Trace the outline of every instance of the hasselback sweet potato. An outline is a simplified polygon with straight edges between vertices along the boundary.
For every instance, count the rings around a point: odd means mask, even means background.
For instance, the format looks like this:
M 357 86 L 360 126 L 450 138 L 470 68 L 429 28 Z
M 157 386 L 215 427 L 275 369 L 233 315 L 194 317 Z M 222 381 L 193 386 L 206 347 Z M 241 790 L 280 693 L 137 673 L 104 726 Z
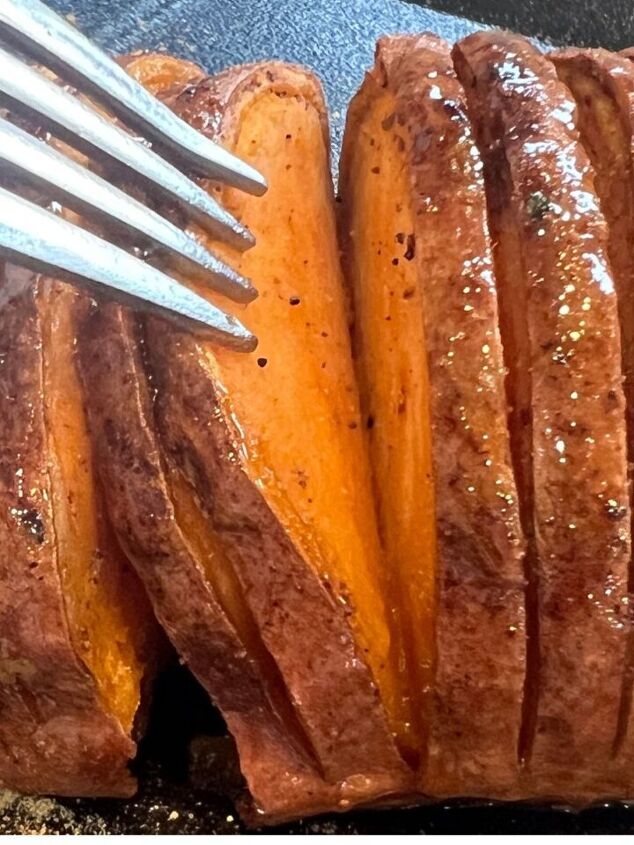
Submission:
M 131 795 L 136 785 L 126 765 L 134 753 L 134 724 L 160 645 L 160 635 L 142 587 L 121 551 L 108 524 L 99 486 L 94 473 L 78 375 L 75 369 L 72 304 L 77 294 L 68 286 L 6 264 L 0 284 L 0 715 L 0 784 L 24 792 L 69 795 Z
M 383 37 L 378 43 L 375 64 L 351 104 L 345 132 L 340 174 L 342 248 L 354 303 L 354 350 L 361 387 L 364 424 L 369 431 L 380 528 L 390 577 L 390 599 L 400 621 L 403 672 L 412 678 L 411 717 L 423 747 L 423 790 L 432 795 L 502 795 L 514 789 L 518 775 L 517 752 L 523 695 L 525 651 L 523 545 L 507 434 L 502 357 L 481 164 L 465 111 L 464 94 L 452 68 L 449 46 L 435 35 Z
M 222 710 L 236 738 L 243 771 L 261 820 L 267 821 L 399 795 L 411 789 L 411 774 L 398 751 L 391 732 L 397 729 L 398 676 L 391 663 L 389 615 L 381 594 L 382 577 L 368 472 L 349 346 L 335 235 L 324 104 L 315 77 L 300 69 L 275 62 L 232 70 L 218 77 L 194 80 L 176 92 L 164 70 L 151 72 L 177 113 L 261 169 L 271 185 L 262 200 L 225 189 L 220 200 L 254 231 L 258 245 L 243 256 L 230 255 L 231 262 L 256 280 L 261 298 L 243 315 L 261 341 L 257 353 L 248 357 L 211 346 L 153 317 L 144 323 L 144 363 L 155 397 L 150 404 L 138 355 L 134 374 L 118 377 L 137 342 L 123 314 L 96 312 L 80 334 L 80 353 L 92 418 L 115 526 L 146 584 L 158 615 L 177 647 Z M 145 506 L 131 476 L 146 454 L 152 454 L 156 509 Z M 105 342 L 119 349 L 117 366 L 111 366 L 100 350 Z M 145 56 L 128 63 L 128 70 L 143 79 Z M 156 546 L 158 528 L 170 538 Z M 106 396 L 125 396 L 125 401 L 101 401 Z M 122 384 L 137 384 L 132 395 Z
M 522 749 L 527 768 L 527 792 L 568 797 L 600 794 L 613 765 L 611 759 L 616 734 L 625 657 L 627 618 L 627 573 L 630 545 L 625 423 L 617 303 L 607 255 L 609 237 L 594 188 L 594 174 L 575 127 L 575 103 L 546 58 L 522 38 L 498 32 L 472 35 L 457 45 L 454 53 L 458 74 L 466 88 L 470 112 L 484 159 L 502 319 L 502 336 L 509 375 L 507 385 L 513 412 L 510 419 L 524 528 L 528 536 L 532 586 L 528 609 L 537 615 L 534 640 L 539 646 L 529 657 L 528 699 Z
M 608 252 L 616 286 L 621 334 L 622 369 L 624 377 L 629 467 L 634 466 L 634 174 L 632 158 L 634 135 L 634 66 L 628 59 L 601 49 L 594 50 L 566 49 L 549 54 L 560 78 L 570 90 L 577 104 L 577 120 L 582 142 L 595 171 L 595 185 L 609 229 Z M 634 746 L 634 727 L 631 723 L 633 653 L 632 634 L 630 630 L 630 652 L 625 674 L 619 728 L 615 747 L 617 762 L 622 762 L 625 771 L 630 768 Z M 630 602 L 633 586 L 632 566 L 630 562 Z M 627 779 L 632 784 L 632 774 Z

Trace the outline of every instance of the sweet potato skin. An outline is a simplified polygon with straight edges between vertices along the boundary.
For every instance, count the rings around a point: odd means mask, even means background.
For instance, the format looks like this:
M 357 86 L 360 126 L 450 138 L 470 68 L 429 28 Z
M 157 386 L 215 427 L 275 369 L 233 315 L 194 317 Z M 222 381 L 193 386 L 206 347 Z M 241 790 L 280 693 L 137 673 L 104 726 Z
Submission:
M 634 251 L 634 170 L 632 158 L 634 135 L 634 65 L 626 58 L 602 49 L 570 49 L 552 52 L 547 56 L 554 64 L 560 79 L 567 85 L 576 100 L 580 135 L 596 174 L 595 185 L 609 229 L 609 256 L 617 291 L 621 336 L 628 443 L 628 461 L 631 469 L 634 456 Z M 632 625 L 630 617 L 629 648 L 621 704 L 620 721 L 615 747 L 615 769 L 620 768 L 619 776 L 627 778 L 627 793 L 631 794 L 632 775 L 627 772 L 631 766 L 634 738 L 631 714 L 634 658 Z M 633 576 L 630 562 L 629 586 L 631 611 Z
M 357 145 L 370 104 L 387 92 L 395 97 L 394 114 L 383 122 L 384 138 L 397 125 L 400 152 L 411 182 L 411 194 L 393 200 L 412 204 L 411 260 L 417 267 L 416 289 L 402 294 L 424 314 L 424 329 L 412 354 L 417 366 L 428 368 L 429 397 L 414 396 L 414 401 L 429 401 L 435 493 L 436 551 L 435 665 L 430 700 L 422 703 L 429 726 L 423 789 L 428 795 L 510 795 L 517 789 L 517 748 L 521 719 L 525 664 L 523 542 L 506 428 L 503 368 L 481 166 L 465 111 L 464 94 L 453 71 L 448 44 L 432 35 L 385 37 L 378 42 L 375 65 L 350 106 L 342 157 L 340 182 L 342 243 L 355 302 L 354 318 L 355 350 L 361 383 L 398 378 L 404 401 L 398 413 L 411 413 L 408 381 L 401 364 L 383 373 L 387 360 L 376 356 L 378 372 L 370 372 L 364 335 L 368 320 L 385 321 L 384 313 L 371 314 L 364 302 L 371 280 L 360 277 L 354 259 L 355 225 L 352 182 Z M 371 405 L 377 437 L 389 438 L 390 433 L 378 433 L 390 409 Z M 399 236 L 386 230 L 382 244 L 396 243 Z M 390 306 L 390 320 L 399 320 L 398 310 Z M 366 178 L 381 179 L 378 166 Z M 416 591 L 415 585 L 402 584 L 400 589 Z M 406 501 L 396 511 L 407 512 Z M 379 490 L 383 478 L 374 476 Z M 389 143 L 378 137 L 374 144 Z
M 352 773 L 367 776 L 369 788 L 375 775 L 383 782 L 393 776 L 393 790 L 403 789 L 409 773 L 396 750 L 368 665 L 351 632 L 355 609 L 346 607 L 345 586 L 323 580 L 317 568 L 319 559 L 315 547 L 307 552 L 303 537 L 298 543 L 290 525 L 283 525 L 247 469 L 250 438 L 258 439 L 258 432 L 241 433 L 241 416 L 234 411 L 231 395 L 225 395 L 223 381 L 234 362 L 226 363 L 219 349 L 214 360 L 193 337 L 182 336 L 150 321 L 148 325 L 148 356 L 156 378 L 158 419 L 166 447 L 192 481 L 217 536 L 222 539 L 268 650 L 275 659 L 327 782 L 345 781 Z M 242 111 L 267 92 L 299 100 L 317 112 L 323 136 L 323 156 L 327 156 L 325 109 L 318 84 L 308 72 L 277 62 L 234 70 L 209 80 L 169 102 L 172 107 L 195 126 L 216 135 L 231 149 L 238 132 Z M 348 354 L 347 341 L 330 356 Z M 364 454 L 355 448 L 355 460 L 364 460 Z M 373 525 L 369 525 L 368 543 L 372 542 Z M 337 338 L 337 316 L 331 324 Z M 337 300 L 328 305 L 337 314 Z M 326 331 L 322 342 L 326 350 L 328 342 Z M 326 249 L 334 249 L 334 243 L 325 242 Z M 301 656 L 296 646 L 302 642 Z M 354 794 L 353 781 L 347 781 Z
M 498 32 L 470 35 L 453 51 L 485 162 L 489 187 L 496 186 L 494 169 L 507 168 L 508 194 L 489 194 L 489 204 L 498 216 L 507 215 L 519 239 L 523 272 L 509 281 L 514 297 L 525 287 L 532 398 L 533 519 L 539 582 L 539 684 L 534 737 L 527 750 L 526 791 L 572 799 L 603 793 L 616 734 L 626 639 L 627 566 L 630 548 L 625 426 L 616 297 L 607 259 L 607 232 L 594 189 L 592 169 L 577 137 L 574 103 L 549 62 L 524 39 Z M 497 267 L 500 286 L 504 268 Z
M 135 791 L 135 781 L 127 767 L 136 745 L 121 724 L 104 709 L 94 681 L 72 645 L 61 584 L 48 468 L 55 459 L 49 450 L 43 404 L 42 327 L 38 303 L 44 286 L 57 284 L 7 264 L 0 292 L 0 496 L 0 713 L 0 784 L 25 793 L 52 793 L 71 796 L 129 796 Z

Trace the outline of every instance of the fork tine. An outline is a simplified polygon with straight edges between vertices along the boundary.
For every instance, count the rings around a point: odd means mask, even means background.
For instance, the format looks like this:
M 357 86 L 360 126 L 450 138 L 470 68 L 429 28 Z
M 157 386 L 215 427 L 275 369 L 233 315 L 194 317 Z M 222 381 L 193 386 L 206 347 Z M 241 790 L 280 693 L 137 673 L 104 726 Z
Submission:
M 179 162 L 193 168 L 201 175 L 216 179 L 260 196 L 266 189 L 266 182 L 257 171 L 202 135 L 175 116 L 167 107 L 160 103 L 111 59 L 77 30 L 38 0 L 2 0 L 0 7 L 0 25 L 9 29 L 27 51 L 51 65 L 64 68 L 66 78 L 70 73 L 77 86 L 100 99 L 132 125 L 139 129 L 144 137 L 157 141 L 178 155 Z
M 88 218 L 96 218 L 100 221 L 114 222 L 143 236 L 144 240 L 163 248 L 183 259 L 218 291 L 236 301 L 247 302 L 255 298 L 257 292 L 250 282 L 205 249 L 199 242 L 135 199 L 107 182 L 98 176 L 13 124 L 0 117 L 0 163 L 17 172 L 18 177 L 35 184 L 37 188 L 53 189 L 53 199 L 59 199 Z
M 177 202 L 210 233 L 238 248 L 243 249 L 253 244 L 253 238 L 247 229 L 225 210 L 204 190 L 138 140 L 59 86 L 3 49 L 0 49 L 0 96 L 9 100 L 11 109 L 17 112 L 26 112 L 31 118 L 34 113 L 52 126 L 53 132 L 79 148 L 88 148 L 89 155 L 96 150 L 130 169 Z
M 236 318 L 223 312 L 163 273 L 108 242 L 5 189 L 0 187 L 0 252 L 17 263 L 54 276 L 96 285 L 103 291 L 113 289 L 135 306 L 175 319 L 187 330 L 194 330 L 213 340 L 240 351 L 251 351 L 256 347 L 257 340 Z

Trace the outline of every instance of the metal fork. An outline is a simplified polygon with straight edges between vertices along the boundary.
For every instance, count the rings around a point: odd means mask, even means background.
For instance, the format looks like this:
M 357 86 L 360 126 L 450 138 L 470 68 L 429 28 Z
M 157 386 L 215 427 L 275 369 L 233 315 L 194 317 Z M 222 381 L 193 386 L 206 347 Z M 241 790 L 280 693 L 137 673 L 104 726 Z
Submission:
M 39 0 L 0 0 L 0 40 L 13 51 L 0 47 L 0 102 L 13 114 L 35 118 L 40 126 L 89 157 L 99 156 L 128 172 L 134 181 L 169 200 L 209 233 L 241 250 L 254 244 L 251 233 L 185 174 L 185 170 L 260 195 L 267 189 L 262 175 L 179 119 L 88 39 Z M 4 179 L 0 191 L 0 253 L 19 264 L 94 288 L 115 291 L 117 297 L 142 309 L 150 309 L 179 321 L 183 326 L 241 351 L 255 349 L 256 339 L 234 316 L 226 313 L 137 256 L 13 192 Z M 222 294 L 238 302 L 248 302 L 258 294 L 251 283 L 207 250 L 200 242 L 128 194 L 7 119 L 0 117 L 0 174 L 45 191 L 47 196 L 72 208 L 88 220 L 107 225 L 114 238 L 120 231 L 134 236 L 136 247 L 154 247 L 180 272 L 192 272 Z M 12 55 L 16 50 L 46 66 L 106 108 L 142 137 L 131 134 L 27 63 L 21 56 Z

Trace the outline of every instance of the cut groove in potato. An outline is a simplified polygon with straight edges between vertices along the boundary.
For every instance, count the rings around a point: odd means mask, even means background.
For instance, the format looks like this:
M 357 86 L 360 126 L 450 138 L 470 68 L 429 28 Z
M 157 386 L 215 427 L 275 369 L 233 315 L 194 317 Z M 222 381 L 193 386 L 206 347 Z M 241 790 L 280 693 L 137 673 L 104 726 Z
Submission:
M 395 124 L 396 97 L 386 89 L 364 104 L 362 124 L 349 130 L 346 138 L 340 188 L 345 219 L 349 207 L 354 210 L 341 239 L 349 261 L 348 275 L 353 284 L 355 356 L 359 358 L 358 376 L 362 400 L 362 421 L 369 435 L 380 536 L 387 558 L 386 596 L 397 624 L 392 646 L 393 660 L 400 668 L 408 694 L 401 699 L 401 746 L 409 757 L 417 760 L 425 746 L 426 722 L 423 699 L 431 690 L 435 643 L 433 619 L 435 600 L 436 554 L 435 508 L 431 448 L 431 428 L 424 324 L 417 262 L 412 259 L 416 248 L 416 224 L 409 200 L 411 171 L 404 163 L 407 132 Z
M 0 742 L 4 750 L 0 762 L 0 783 L 20 791 L 69 795 L 130 795 L 136 786 L 127 766 L 134 752 L 133 729 L 143 695 L 154 671 L 162 640 L 143 590 L 106 523 L 99 485 L 93 473 L 92 455 L 74 357 L 74 331 L 70 312 L 77 295 L 71 287 L 6 265 L 0 290 L 1 364 L 0 383 L 0 498 L 3 514 L 0 524 L 0 613 L 4 627 L 0 650 Z
M 616 295 L 607 260 L 607 231 L 594 190 L 594 174 L 577 136 L 574 103 L 548 60 L 522 38 L 498 32 L 474 34 L 458 44 L 454 51 L 457 70 L 467 92 L 469 108 L 485 163 L 491 224 L 497 238 L 496 269 L 503 313 L 502 338 L 511 375 L 507 383 L 511 405 L 526 410 L 526 417 L 512 416 L 513 442 L 527 530 L 533 534 L 538 585 L 539 667 L 532 666 L 538 689 L 526 714 L 525 793 L 581 797 L 607 782 L 618 716 L 626 643 L 627 570 L 630 545 L 625 426 Z M 514 308 L 518 319 L 507 319 Z
M 80 382 L 75 367 L 75 329 L 72 311 L 77 294 L 70 286 L 47 279 L 42 282 L 39 295 L 42 332 L 43 390 L 46 428 L 51 452 L 57 459 L 49 463 L 50 491 L 64 601 L 71 637 L 76 651 L 94 679 L 106 706 L 129 733 L 139 704 L 139 690 L 146 670 L 140 658 L 152 613 L 145 592 L 119 547 L 106 516 L 102 493 L 95 477 Z
M 506 429 L 502 363 L 481 166 L 465 113 L 462 90 L 453 72 L 447 43 L 430 35 L 381 38 L 375 65 L 349 107 L 340 174 L 342 246 L 354 302 L 355 356 L 362 390 L 363 418 L 368 423 L 376 500 L 389 577 L 389 595 L 399 624 L 402 672 L 410 684 L 411 734 L 423 759 L 423 790 L 432 795 L 513 794 L 518 774 L 516 755 L 524 676 L 524 608 L 523 547 Z
M 288 740 L 300 746 L 319 774 L 319 763 L 290 701 L 278 668 L 265 646 L 253 617 L 245 601 L 235 573 L 223 547 L 215 534 L 211 531 L 190 484 L 177 469 L 167 474 L 167 488 L 174 507 L 175 520 L 195 555 L 204 568 L 205 576 L 229 622 L 235 630 L 251 660 L 257 664 L 267 693 L 275 710 L 279 715 L 288 733 Z

